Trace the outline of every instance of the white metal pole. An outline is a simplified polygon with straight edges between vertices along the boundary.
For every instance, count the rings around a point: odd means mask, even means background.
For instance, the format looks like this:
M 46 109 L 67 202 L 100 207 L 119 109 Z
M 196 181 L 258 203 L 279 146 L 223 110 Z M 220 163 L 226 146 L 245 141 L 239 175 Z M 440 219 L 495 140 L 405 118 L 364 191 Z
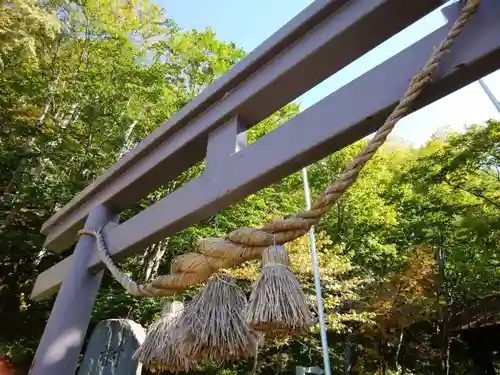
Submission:
M 312 227 L 309 232 L 310 246 L 310 251 L 312 259 L 314 274 L 315 285 L 317 304 L 319 318 L 321 338 L 323 354 L 324 371 L 325 375 L 331 375 L 330 363 L 329 356 L 326 325 L 323 304 L 318 260 L 317 255 L 314 232 Z M 302 169 L 304 192 L 305 202 L 307 211 L 311 208 L 311 203 L 309 186 L 308 182 L 307 167 Z
M 490 100 L 500 114 L 500 102 L 495 96 L 486 84 L 483 79 L 479 79 L 478 81 L 481 87 Z

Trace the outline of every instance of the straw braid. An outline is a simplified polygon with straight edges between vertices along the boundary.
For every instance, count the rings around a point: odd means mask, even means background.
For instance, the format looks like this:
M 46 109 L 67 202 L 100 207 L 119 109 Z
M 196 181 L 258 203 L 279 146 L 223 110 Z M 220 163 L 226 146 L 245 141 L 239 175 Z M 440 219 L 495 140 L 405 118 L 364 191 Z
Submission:
M 128 292 L 136 296 L 171 295 L 181 291 L 192 285 L 205 281 L 219 269 L 237 266 L 248 260 L 259 258 L 266 247 L 275 244 L 280 245 L 294 240 L 307 233 L 312 226 L 318 223 L 321 218 L 329 209 L 356 180 L 363 167 L 383 144 L 397 122 L 407 115 L 412 105 L 422 92 L 425 85 L 431 81 L 439 62 L 451 48 L 454 42 L 463 30 L 467 22 L 479 7 L 480 0 L 468 0 L 447 36 L 438 49 L 434 51 L 431 57 L 420 72 L 412 80 L 410 86 L 397 106 L 367 145 L 345 168 L 336 181 L 326 188 L 315 201 L 310 210 L 301 212 L 289 219 L 272 221 L 259 228 L 239 228 L 228 234 L 226 239 L 207 238 L 198 240 L 196 247 L 197 253 L 186 253 L 175 258 L 171 266 L 171 274 L 160 276 L 148 283 L 139 285 L 121 272 L 114 264 L 108 253 L 100 230 L 84 230 L 79 233 L 95 236 L 98 240 L 99 252 L 104 262 L 118 282 L 123 285 Z

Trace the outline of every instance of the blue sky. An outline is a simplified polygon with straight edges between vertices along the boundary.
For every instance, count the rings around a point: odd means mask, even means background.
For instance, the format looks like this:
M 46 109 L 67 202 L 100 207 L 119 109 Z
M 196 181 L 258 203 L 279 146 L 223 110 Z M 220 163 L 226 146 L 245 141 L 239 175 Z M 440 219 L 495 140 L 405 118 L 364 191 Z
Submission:
M 246 1 L 224 0 L 156 0 L 167 10 L 167 14 L 183 28 L 203 30 L 208 25 L 214 30 L 220 40 L 234 42 L 247 52 L 251 51 L 301 11 L 313 2 L 312 0 L 258 0 Z M 466 124 L 480 123 L 492 118 L 500 119 L 500 115 L 476 82 L 414 113 L 399 122 L 392 135 L 416 146 L 426 142 L 432 134 L 443 129 L 461 131 Z M 446 22 L 439 9 L 395 36 L 311 90 L 298 99 L 303 108 L 307 108 L 321 99 L 400 51 L 429 32 L 443 25 Z M 500 99 L 500 70 L 484 78 L 495 95 Z

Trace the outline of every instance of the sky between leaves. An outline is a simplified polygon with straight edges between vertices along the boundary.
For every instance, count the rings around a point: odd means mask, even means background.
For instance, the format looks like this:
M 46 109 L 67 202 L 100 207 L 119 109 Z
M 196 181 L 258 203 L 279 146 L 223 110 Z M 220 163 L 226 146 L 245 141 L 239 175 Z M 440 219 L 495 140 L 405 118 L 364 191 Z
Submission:
M 259 0 L 245 1 L 223 0 L 157 0 L 157 2 L 167 9 L 168 16 L 175 20 L 182 28 L 203 30 L 206 26 L 210 26 L 220 40 L 234 42 L 239 46 L 250 52 L 296 15 L 313 2 L 313 0 Z M 392 136 L 417 146 L 422 145 L 436 132 L 446 129 L 457 131 L 464 129 L 464 125 L 482 123 L 489 119 L 498 119 L 500 116 L 477 82 L 466 87 L 418 111 L 401 121 L 394 131 Z M 349 65 L 299 98 L 302 109 L 309 107 L 329 94 L 348 83 L 402 50 L 422 37 L 446 23 L 446 19 L 439 8 L 430 14 Z M 496 96 L 500 99 L 500 70 L 485 77 L 485 81 Z M 449 5 L 454 0 L 446 2 L 443 6 Z

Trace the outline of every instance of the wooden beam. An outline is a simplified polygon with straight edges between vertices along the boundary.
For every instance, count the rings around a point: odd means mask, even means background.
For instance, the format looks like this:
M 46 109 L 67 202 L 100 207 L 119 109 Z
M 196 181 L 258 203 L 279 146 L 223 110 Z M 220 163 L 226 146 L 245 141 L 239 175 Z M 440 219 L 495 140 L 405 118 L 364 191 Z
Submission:
M 440 0 L 318 0 L 227 73 L 178 114 L 148 137 L 46 222 L 41 231 L 47 235 L 45 248 L 58 252 L 69 248 L 74 242 L 76 232 L 82 225 L 88 213 L 96 205 L 103 204 L 118 213 L 126 209 L 152 191 L 170 181 L 183 171 L 203 158 L 209 133 L 236 115 L 247 125 L 251 127 L 359 57 L 440 5 Z
M 423 66 L 434 48 L 446 35 L 459 11 L 459 5 L 455 3 L 443 9 L 444 15 L 449 19 L 448 23 L 377 67 L 332 94 L 250 145 L 228 157 L 226 170 L 220 184 L 211 184 L 206 174 L 202 175 L 120 225 L 106 231 L 111 254 L 118 259 L 140 250 L 149 244 L 171 235 L 184 228 L 228 206 L 289 174 L 298 170 L 375 131 L 383 122 L 405 91 L 411 79 Z M 496 0 L 483 0 L 483 4 L 455 45 L 452 52 L 446 56 L 433 83 L 426 88 L 414 111 L 500 68 L 500 22 L 500 2 Z M 32 295 L 34 299 L 45 297 L 48 291 L 54 291 L 66 273 L 59 264 L 38 276 Z M 90 268 L 102 266 L 96 254 L 88 264 Z

